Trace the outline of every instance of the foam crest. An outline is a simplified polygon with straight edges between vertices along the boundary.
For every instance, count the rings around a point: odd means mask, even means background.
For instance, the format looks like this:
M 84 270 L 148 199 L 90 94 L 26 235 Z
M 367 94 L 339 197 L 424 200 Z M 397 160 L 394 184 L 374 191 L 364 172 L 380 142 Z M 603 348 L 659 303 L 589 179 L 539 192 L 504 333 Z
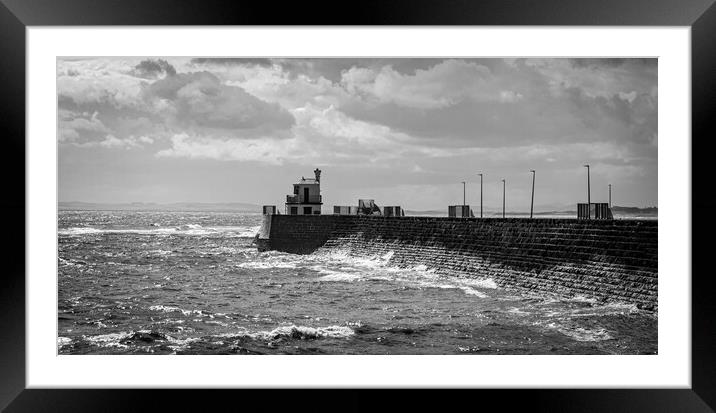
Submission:
M 261 226 L 217 226 L 205 227 L 198 224 L 187 224 L 179 226 L 157 227 L 153 225 L 149 228 L 106 228 L 78 227 L 66 228 L 58 230 L 58 235 L 73 236 L 108 234 L 127 234 L 150 235 L 186 235 L 190 236 L 213 235 L 220 235 L 229 237 L 244 238 L 253 238 L 258 232 Z
M 602 328 L 593 329 L 589 329 L 581 327 L 572 328 L 556 327 L 557 331 L 572 338 L 577 341 L 585 342 L 589 342 L 609 340 L 613 338 L 606 329 Z
M 148 308 L 152 311 L 171 312 L 181 312 L 184 316 L 188 316 L 193 314 L 202 316 L 203 315 L 207 315 L 201 310 L 186 310 L 178 307 L 170 306 L 159 305 L 155 305 Z
M 66 337 L 61 337 L 61 336 L 57 338 L 57 345 L 58 349 L 64 346 L 69 345 L 73 342 L 72 341 L 70 338 Z
M 419 287 L 450 289 L 458 289 L 469 295 L 481 298 L 486 298 L 487 294 L 478 289 L 497 289 L 496 283 L 490 278 L 467 279 L 440 275 L 423 264 L 409 267 L 399 267 L 390 263 L 394 255 L 394 251 L 389 251 L 384 254 L 368 256 L 354 256 L 349 249 L 337 249 L 335 250 L 324 250 L 310 255 L 308 259 L 316 263 L 310 268 L 324 275 L 317 279 L 321 281 L 350 282 L 365 280 L 385 280 L 402 282 Z
M 102 231 L 98 229 L 87 227 L 78 227 L 74 228 L 70 228 L 62 229 L 58 230 L 58 234 L 63 235 L 77 235 L 98 234 L 102 232 Z
M 251 269 L 260 269 L 283 268 L 297 268 L 297 263 L 274 261 L 264 261 L 258 260 L 256 261 L 249 261 L 242 263 L 238 264 L 237 267 Z
M 126 344 L 120 342 L 131 337 L 135 332 L 119 332 L 117 333 L 112 333 L 93 336 L 83 336 L 83 339 L 93 345 L 103 347 L 108 347 L 129 348 Z
M 250 331 L 240 326 L 240 332 L 230 333 L 222 333 L 214 337 L 226 338 L 247 337 L 251 339 L 269 341 L 283 338 L 307 340 L 308 339 L 333 338 L 347 338 L 355 334 L 354 330 L 349 327 L 335 325 L 323 327 L 318 327 L 298 326 L 294 324 L 291 325 L 281 326 L 269 331 Z
M 201 338 L 196 337 L 192 337 L 181 339 L 176 338 L 167 336 L 167 340 L 171 343 L 166 347 L 168 347 L 175 351 L 185 349 L 190 346 L 190 344 L 201 341 Z
M 263 332 L 259 332 L 258 335 L 265 339 L 275 339 L 281 337 L 304 339 L 329 338 L 344 338 L 349 337 L 355 334 L 351 328 L 344 326 L 336 326 L 318 327 L 318 328 L 302 326 L 291 325 L 289 326 L 281 326 L 267 333 Z
M 335 270 L 319 269 L 319 272 L 326 274 L 318 278 L 322 281 L 347 282 L 350 282 L 363 279 L 365 275 L 358 272 L 352 272 L 339 270 Z
M 496 289 L 499 287 L 492 278 L 471 278 L 469 279 L 460 279 L 460 283 L 464 285 L 469 286 L 486 289 Z

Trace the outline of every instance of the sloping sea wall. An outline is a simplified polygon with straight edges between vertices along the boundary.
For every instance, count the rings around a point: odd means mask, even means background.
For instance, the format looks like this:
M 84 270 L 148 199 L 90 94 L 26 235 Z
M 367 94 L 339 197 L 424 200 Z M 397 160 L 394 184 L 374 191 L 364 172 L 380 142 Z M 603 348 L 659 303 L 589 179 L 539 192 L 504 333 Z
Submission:
M 657 309 L 657 260 L 658 222 L 654 220 L 587 220 L 565 219 L 496 219 L 425 217 L 394 217 L 323 215 L 310 216 L 266 215 L 256 242 L 260 250 L 275 250 L 306 255 L 320 248 L 342 248 L 357 256 L 381 255 L 392 251 L 391 265 L 402 267 L 424 265 L 438 272 L 471 277 L 489 277 L 502 287 L 553 293 L 567 296 L 580 295 L 602 299 L 632 302 L 645 309 Z

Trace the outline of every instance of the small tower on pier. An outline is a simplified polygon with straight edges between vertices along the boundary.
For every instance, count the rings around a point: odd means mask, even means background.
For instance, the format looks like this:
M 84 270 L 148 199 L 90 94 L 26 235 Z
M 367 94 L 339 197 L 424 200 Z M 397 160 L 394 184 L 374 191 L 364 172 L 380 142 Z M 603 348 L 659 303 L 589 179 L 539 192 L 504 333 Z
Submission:
M 321 169 L 314 169 L 315 178 L 307 178 L 303 177 L 293 185 L 293 195 L 286 195 L 285 213 L 289 215 L 321 215 L 322 198 L 320 192 L 320 181 Z

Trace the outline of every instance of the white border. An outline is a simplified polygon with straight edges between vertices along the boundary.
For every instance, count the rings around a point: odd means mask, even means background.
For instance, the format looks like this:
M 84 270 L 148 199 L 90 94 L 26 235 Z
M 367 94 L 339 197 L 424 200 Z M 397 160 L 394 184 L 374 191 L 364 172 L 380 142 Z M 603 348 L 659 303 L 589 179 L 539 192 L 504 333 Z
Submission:
M 27 387 L 273 387 L 290 386 L 313 387 L 446 387 L 671 387 L 690 388 L 691 183 L 690 170 L 690 28 L 565 28 L 561 27 L 421 28 L 236 28 L 226 27 L 58 28 L 28 27 L 27 32 L 27 310 Z M 659 355 L 644 356 L 356 356 L 56 356 L 56 267 L 57 259 L 56 216 L 56 56 L 477 56 L 659 57 L 659 185 Z

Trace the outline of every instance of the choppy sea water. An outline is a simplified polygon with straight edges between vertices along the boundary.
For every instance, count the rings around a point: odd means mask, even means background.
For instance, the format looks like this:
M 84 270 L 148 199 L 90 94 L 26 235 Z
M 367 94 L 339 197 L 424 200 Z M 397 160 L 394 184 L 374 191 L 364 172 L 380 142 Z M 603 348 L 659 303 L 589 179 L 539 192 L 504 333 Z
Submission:
M 602 303 L 582 296 L 564 300 L 555 296 L 527 294 L 498 288 L 492 278 L 479 274 L 469 278 L 439 275 L 423 267 L 403 269 L 390 266 L 390 252 L 380 256 L 357 258 L 340 249 L 304 255 L 257 251 L 252 242 L 261 222 L 261 215 L 224 212 L 60 211 L 58 234 L 58 353 L 63 354 L 655 354 L 657 350 L 657 314 L 642 311 L 628 303 Z

